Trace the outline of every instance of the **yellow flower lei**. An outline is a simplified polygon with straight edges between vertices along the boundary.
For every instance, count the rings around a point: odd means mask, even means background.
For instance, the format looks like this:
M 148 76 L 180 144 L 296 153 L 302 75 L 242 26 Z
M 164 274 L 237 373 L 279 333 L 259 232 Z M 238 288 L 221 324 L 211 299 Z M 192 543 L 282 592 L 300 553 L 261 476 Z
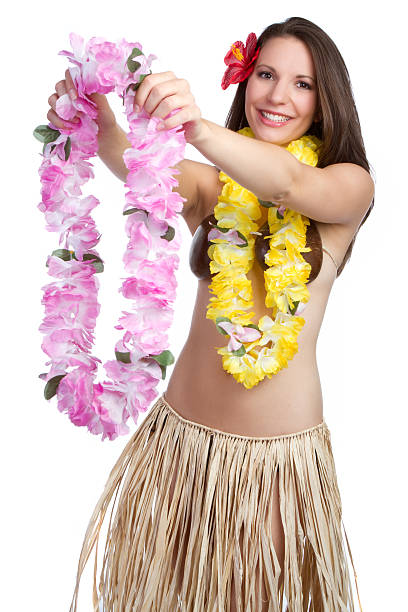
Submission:
M 221 181 L 225 183 L 214 210 L 217 221 L 216 231 L 226 233 L 225 237 L 209 238 L 211 244 L 208 249 L 212 279 L 209 290 L 216 297 L 210 297 L 206 317 L 214 321 L 219 332 L 230 337 L 229 347 L 215 347 L 222 358 L 223 368 L 249 390 L 266 376 L 270 378 L 288 364 L 298 350 L 297 337 L 305 322 L 304 318 L 299 316 L 310 296 L 306 284 L 311 268 L 300 253 L 312 250 L 306 247 L 306 227 L 311 223 L 307 217 L 277 204 L 261 201 L 251 192 L 240 185 L 221 171 L 219 175 Z M 253 267 L 255 239 L 251 235 L 258 232 L 259 226 L 255 221 L 261 217 L 260 204 L 268 207 L 269 249 L 264 261 L 269 267 L 264 272 L 266 294 L 265 305 L 272 309 L 272 317 L 264 316 L 260 318 L 258 325 L 252 324 L 253 312 L 246 312 L 254 305 L 251 283 L 245 275 Z M 286 149 L 303 163 L 316 167 L 318 160 L 317 150 L 322 142 L 315 136 L 306 135 L 289 143 Z M 237 131 L 245 136 L 255 137 L 250 127 Z

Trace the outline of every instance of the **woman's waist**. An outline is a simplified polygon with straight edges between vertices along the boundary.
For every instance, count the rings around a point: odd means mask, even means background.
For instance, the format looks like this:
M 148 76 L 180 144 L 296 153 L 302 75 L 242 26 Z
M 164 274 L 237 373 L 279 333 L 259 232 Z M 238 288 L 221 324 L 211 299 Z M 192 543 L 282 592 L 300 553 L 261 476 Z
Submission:
M 315 355 L 296 354 L 286 367 L 270 378 L 266 377 L 251 389 L 246 388 L 223 369 L 221 357 L 213 347 L 211 352 L 193 342 L 187 341 L 175 365 L 165 393 L 166 399 L 175 410 L 185 418 L 202 423 L 208 426 L 242 435 L 269 436 L 295 432 L 321 423 L 323 419 L 323 406 L 321 386 Z

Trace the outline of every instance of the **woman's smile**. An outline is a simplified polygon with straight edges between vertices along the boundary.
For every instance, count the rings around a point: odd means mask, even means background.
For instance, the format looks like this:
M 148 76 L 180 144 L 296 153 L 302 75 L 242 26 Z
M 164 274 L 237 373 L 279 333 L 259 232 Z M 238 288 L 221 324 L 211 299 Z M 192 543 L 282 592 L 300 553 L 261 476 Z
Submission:
M 264 124 L 271 127 L 282 127 L 291 121 L 292 118 L 283 115 L 268 113 L 264 111 L 257 109 L 257 115 L 260 121 Z

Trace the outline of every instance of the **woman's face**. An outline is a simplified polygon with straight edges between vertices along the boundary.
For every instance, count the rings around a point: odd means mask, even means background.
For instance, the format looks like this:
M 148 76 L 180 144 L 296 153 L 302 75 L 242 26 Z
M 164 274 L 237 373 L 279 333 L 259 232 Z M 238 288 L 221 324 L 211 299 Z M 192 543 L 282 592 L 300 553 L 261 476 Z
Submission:
M 269 39 L 260 51 L 254 69 L 247 82 L 245 102 L 245 111 L 248 122 L 256 138 L 265 141 L 286 147 L 292 140 L 297 139 L 305 134 L 316 117 L 317 102 L 316 77 L 313 60 L 309 49 L 304 42 L 292 36 Z M 261 111 L 265 111 L 270 114 L 278 114 L 290 117 L 288 121 L 279 123 L 261 115 Z

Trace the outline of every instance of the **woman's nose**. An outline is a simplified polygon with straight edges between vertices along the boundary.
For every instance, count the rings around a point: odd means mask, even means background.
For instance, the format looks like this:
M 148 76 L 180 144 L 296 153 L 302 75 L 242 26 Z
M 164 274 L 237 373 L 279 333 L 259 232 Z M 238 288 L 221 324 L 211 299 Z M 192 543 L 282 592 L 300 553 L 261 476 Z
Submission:
M 288 92 L 288 85 L 283 81 L 276 81 L 273 85 L 272 83 L 267 95 L 268 100 L 272 103 L 286 103 L 289 97 Z

